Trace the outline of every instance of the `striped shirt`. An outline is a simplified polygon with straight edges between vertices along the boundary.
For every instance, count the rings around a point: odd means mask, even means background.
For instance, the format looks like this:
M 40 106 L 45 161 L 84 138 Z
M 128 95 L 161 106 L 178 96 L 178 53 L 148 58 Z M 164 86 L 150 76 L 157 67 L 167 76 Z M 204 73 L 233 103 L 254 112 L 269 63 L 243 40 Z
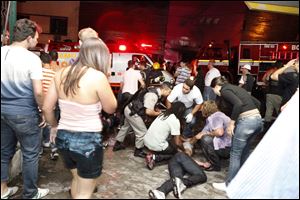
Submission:
M 180 83 L 184 83 L 186 79 L 188 79 L 191 75 L 192 71 L 189 68 L 185 67 L 179 67 L 178 69 L 177 67 L 176 73 L 178 73 L 179 74 L 176 79 L 175 85 L 179 84 Z
M 44 94 L 46 94 L 48 90 L 48 89 L 50 86 L 51 82 L 55 75 L 55 71 L 54 71 L 51 69 L 43 68 L 42 71 L 43 75 L 42 84 Z

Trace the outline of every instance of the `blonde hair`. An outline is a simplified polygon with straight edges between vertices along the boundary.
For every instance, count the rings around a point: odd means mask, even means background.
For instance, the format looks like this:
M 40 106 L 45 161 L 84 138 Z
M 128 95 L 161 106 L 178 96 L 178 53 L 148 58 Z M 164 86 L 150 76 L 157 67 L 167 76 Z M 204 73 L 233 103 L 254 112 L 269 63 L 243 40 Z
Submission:
M 78 58 L 71 66 L 69 70 L 61 83 L 63 86 L 64 93 L 68 96 L 71 92 L 71 95 L 75 95 L 76 91 L 79 87 L 79 81 L 83 75 L 87 72 L 88 68 L 93 68 L 104 73 L 106 76 L 109 72 L 111 62 L 109 50 L 106 45 L 101 39 L 97 38 L 87 38 L 81 47 Z
M 214 113 L 218 111 L 219 111 L 217 104 L 216 105 L 215 101 L 209 100 L 207 101 L 205 101 L 202 105 L 202 110 L 201 108 L 202 114 L 203 117 L 208 117 Z
M 89 27 L 88 28 L 84 28 L 79 31 L 78 36 L 79 38 L 83 43 L 86 39 L 91 38 L 98 38 L 98 33 L 93 29 Z

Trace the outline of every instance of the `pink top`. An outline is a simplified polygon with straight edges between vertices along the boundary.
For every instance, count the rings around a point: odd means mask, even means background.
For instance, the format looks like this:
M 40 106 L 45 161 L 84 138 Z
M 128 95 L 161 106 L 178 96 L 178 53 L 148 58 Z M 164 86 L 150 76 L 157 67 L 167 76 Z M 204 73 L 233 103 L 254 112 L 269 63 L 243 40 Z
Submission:
M 58 129 L 62 129 L 74 131 L 95 132 L 103 131 L 102 130 L 102 122 L 100 118 L 100 115 L 102 107 L 100 102 L 93 104 L 86 105 L 74 102 L 59 99 L 60 114 L 61 116 L 58 125 Z

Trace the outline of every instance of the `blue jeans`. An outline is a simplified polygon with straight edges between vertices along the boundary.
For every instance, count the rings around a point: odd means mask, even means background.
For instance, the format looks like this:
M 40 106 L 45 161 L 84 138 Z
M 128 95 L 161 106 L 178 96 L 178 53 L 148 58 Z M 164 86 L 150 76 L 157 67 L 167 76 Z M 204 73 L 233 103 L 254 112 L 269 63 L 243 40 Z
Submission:
M 42 129 L 42 142 L 48 143 L 50 140 L 50 127 L 51 126 L 47 125 L 43 128 Z
M 203 100 L 206 101 L 210 100 L 214 100 L 216 99 L 216 95 L 213 90 L 210 86 L 205 86 L 204 89 L 203 96 Z
M 50 130 L 51 130 L 50 126 L 46 125 L 48 126 L 46 126 L 43 128 L 42 129 L 42 142 L 48 143 L 49 141 L 50 143 Z M 57 151 L 55 150 L 57 149 L 55 144 L 53 143 L 50 144 L 51 150 L 51 152 Z M 41 144 L 41 151 L 43 147 Z
M 252 116 L 248 117 L 243 117 L 238 119 L 236 123 L 236 126 L 234 130 L 234 135 L 232 141 L 232 145 L 230 153 L 230 161 L 228 175 L 226 179 L 226 185 L 228 185 L 238 172 L 240 168 L 247 159 L 250 154 L 249 148 L 250 148 L 251 143 L 257 134 L 261 132 L 263 128 L 263 124 L 262 119 L 260 116 Z
M 56 141 L 56 145 L 59 151 L 63 158 L 65 166 L 69 169 L 77 169 L 79 176 L 83 178 L 96 178 L 100 176 L 102 171 L 103 154 L 102 135 L 98 132 L 77 132 L 65 130 L 58 130 Z
M 24 188 L 23 193 L 23 199 L 31 198 L 36 195 L 37 191 L 38 171 L 39 152 L 41 143 L 41 132 L 38 126 L 39 120 L 38 113 L 34 113 L 30 115 L 13 115 L 1 114 L 1 182 L 5 182 L 9 180 L 8 174 L 9 168 L 9 164 L 16 150 L 16 146 L 18 141 L 19 141 L 21 145 L 21 149 L 23 157 L 22 170 Z

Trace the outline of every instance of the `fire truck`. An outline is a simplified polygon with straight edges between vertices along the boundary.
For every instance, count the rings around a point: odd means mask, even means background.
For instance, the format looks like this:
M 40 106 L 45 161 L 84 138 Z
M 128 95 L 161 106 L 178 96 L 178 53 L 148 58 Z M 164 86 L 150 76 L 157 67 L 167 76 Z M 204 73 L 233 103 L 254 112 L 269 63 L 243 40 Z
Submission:
M 241 41 L 238 47 L 230 47 L 223 44 L 215 44 L 211 43 L 205 47 L 201 49 L 198 55 L 198 65 L 202 67 L 202 70 L 205 75 L 208 70 L 206 66 L 207 66 L 210 59 L 215 59 L 215 67 L 218 68 L 222 75 L 224 75 L 228 78 L 230 82 L 237 83 L 238 78 L 237 76 L 241 75 L 240 69 L 243 65 L 247 64 L 251 64 L 251 69 L 250 73 L 256 78 L 256 82 L 258 86 L 263 85 L 262 78 L 267 70 L 273 67 L 274 63 L 277 61 L 281 61 L 285 64 L 290 60 L 299 57 L 299 42 L 279 42 L 247 41 Z
M 232 52 L 234 48 L 230 48 L 229 45 L 223 44 L 215 44 L 211 43 L 201 48 L 197 56 L 198 58 L 198 66 L 202 67 L 202 71 L 204 76 L 208 71 L 208 62 L 212 59 L 215 61 L 214 66 L 216 68 L 220 71 L 221 75 L 225 76 L 229 81 L 229 82 L 233 82 L 234 78 L 232 69 L 234 64 L 232 62 L 234 55 Z
M 299 57 L 299 42 L 261 42 L 245 41 L 241 41 L 239 47 L 237 74 L 241 75 L 240 67 L 246 64 L 251 64 L 251 69 L 250 73 L 257 78 L 256 79 L 257 85 L 263 85 L 262 78 L 267 70 L 273 67 L 274 63 L 277 61 L 282 61 L 284 64 L 291 60 Z

